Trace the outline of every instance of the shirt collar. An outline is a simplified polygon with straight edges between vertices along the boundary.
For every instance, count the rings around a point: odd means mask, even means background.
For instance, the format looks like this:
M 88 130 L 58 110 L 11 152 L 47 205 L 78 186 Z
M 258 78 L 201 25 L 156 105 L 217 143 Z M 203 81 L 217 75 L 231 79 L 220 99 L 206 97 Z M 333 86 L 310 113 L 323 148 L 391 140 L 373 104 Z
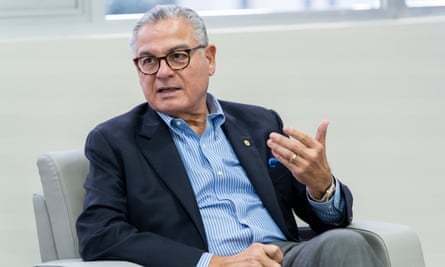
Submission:
M 219 102 L 216 97 L 209 93 L 207 93 L 206 102 L 209 112 L 208 117 L 207 115 L 208 120 L 212 121 L 219 126 L 225 121 L 225 116 L 223 112 L 222 108 Z M 177 121 L 183 121 L 183 120 L 179 118 L 175 118 L 161 112 L 157 112 L 157 113 L 167 125 L 171 128 L 175 127 Z

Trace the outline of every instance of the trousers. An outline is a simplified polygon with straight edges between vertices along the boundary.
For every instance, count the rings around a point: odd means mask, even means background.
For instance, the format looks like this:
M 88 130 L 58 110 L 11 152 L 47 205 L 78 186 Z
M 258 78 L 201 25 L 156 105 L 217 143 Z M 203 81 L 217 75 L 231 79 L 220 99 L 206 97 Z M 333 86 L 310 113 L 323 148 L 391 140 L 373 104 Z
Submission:
M 386 267 L 376 254 L 364 237 L 357 233 L 349 229 L 335 229 L 323 233 L 313 238 L 306 241 L 296 242 L 290 242 L 288 241 L 273 243 L 281 248 L 284 256 L 282 267 Z

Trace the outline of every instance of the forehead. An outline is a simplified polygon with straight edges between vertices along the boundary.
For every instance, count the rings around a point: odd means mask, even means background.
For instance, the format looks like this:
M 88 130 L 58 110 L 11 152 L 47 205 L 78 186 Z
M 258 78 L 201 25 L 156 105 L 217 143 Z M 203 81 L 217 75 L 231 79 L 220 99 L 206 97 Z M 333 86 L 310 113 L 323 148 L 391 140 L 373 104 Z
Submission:
M 153 24 L 148 24 L 141 27 L 137 35 L 136 48 L 136 54 L 138 55 L 142 53 L 162 54 L 174 47 L 182 46 L 187 47 L 192 47 L 196 43 L 192 25 L 181 18 L 171 18 L 169 19 L 161 20 Z

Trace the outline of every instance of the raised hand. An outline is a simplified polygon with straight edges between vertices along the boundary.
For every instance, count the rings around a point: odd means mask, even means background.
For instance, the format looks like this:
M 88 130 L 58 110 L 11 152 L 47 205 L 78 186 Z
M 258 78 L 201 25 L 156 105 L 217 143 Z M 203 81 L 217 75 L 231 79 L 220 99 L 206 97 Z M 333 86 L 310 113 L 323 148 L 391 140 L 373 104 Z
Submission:
M 332 181 L 331 173 L 326 154 L 326 140 L 327 130 L 329 123 L 328 121 L 321 121 L 314 138 L 303 132 L 297 129 L 288 127 L 283 127 L 283 132 L 289 136 L 289 137 L 276 133 L 271 133 L 267 143 L 273 154 L 279 161 L 289 169 L 297 180 L 307 186 L 311 196 L 319 200 L 330 185 Z

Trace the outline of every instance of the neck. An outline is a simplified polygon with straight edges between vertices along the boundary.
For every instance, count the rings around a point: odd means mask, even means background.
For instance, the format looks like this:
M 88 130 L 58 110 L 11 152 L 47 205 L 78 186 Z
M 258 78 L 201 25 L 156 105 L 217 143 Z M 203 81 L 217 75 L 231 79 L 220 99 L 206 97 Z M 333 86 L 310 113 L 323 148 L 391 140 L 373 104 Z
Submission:
M 184 119 L 185 121 L 195 133 L 199 136 L 201 136 L 202 135 L 206 128 L 206 122 L 207 124 L 206 116 L 204 117 L 188 119 Z

